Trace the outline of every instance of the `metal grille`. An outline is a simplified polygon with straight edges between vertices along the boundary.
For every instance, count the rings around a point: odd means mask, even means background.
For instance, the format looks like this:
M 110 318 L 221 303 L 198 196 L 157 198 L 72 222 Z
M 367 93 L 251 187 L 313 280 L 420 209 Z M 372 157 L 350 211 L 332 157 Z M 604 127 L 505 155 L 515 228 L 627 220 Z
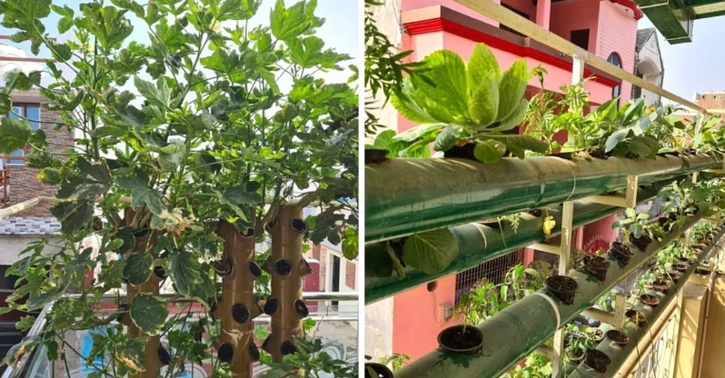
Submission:
M 523 262 L 523 251 L 516 251 L 483 263 L 475 267 L 460 273 L 456 275 L 456 293 L 455 302 L 458 303 L 462 295 L 469 291 L 474 284 L 484 278 L 493 283 L 498 284 L 502 283 L 508 270 L 512 267 Z

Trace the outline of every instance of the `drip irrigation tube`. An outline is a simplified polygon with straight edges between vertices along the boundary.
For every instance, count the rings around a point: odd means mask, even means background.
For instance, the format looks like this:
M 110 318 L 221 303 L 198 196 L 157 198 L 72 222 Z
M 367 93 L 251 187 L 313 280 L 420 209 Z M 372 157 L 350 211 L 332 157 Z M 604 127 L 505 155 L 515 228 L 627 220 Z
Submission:
M 660 156 L 655 159 L 635 159 L 617 158 L 585 160 L 577 158 L 570 160 L 554 157 L 534 157 L 525 159 L 507 158 L 493 165 L 458 159 L 393 159 L 365 167 L 366 183 L 366 215 L 365 238 L 367 243 L 397 238 L 424 231 L 457 225 L 548 206 L 623 189 L 629 175 L 639 176 L 639 184 L 656 182 L 698 171 L 722 168 L 722 156 L 713 154 L 699 154 L 685 157 Z
M 721 239 L 725 233 L 721 230 L 714 239 L 715 243 L 700 253 L 696 262 L 691 263 L 688 269 L 680 274 L 678 282 L 673 284 L 666 295 L 655 291 L 648 290 L 648 294 L 656 296 L 660 302 L 656 307 L 645 306 L 640 303 L 634 306 L 635 310 L 645 315 L 647 322 L 645 326 L 639 327 L 633 324 L 627 325 L 623 330 L 629 338 L 629 343 L 623 347 L 609 342 L 606 338 L 598 345 L 596 349 L 606 354 L 611 360 L 605 373 L 600 373 L 583 363 L 577 367 L 569 377 L 574 378 L 604 378 L 613 377 L 625 364 L 630 355 L 637 350 L 639 354 L 638 344 L 649 336 L 654 337 L 651 333 L 655 323 L 667 311 L 665 311 L 692 274 L 696 271 L 700 263 L 715 249 L 720 247 Z M 612 327 L 602 327 L 605 332 Z
M 516 233 L 505 225 L 502 231 L 479 224 L 468 224 L 450 228 L 459 245 L 459 255 L 446 269 L 436 274 L 431 275 L 409 268 L 404 269 L 405 277 L 401 279 L 394 273 L 392 262 L 386 250 L 385 243 L 378 243 L 366 246 L 365 257 L 365 278 L 366 304 L 370 304 L 390 296 L 396 295 L 434 280 L 469 269 L 487 261 L 547 239 L 542 230 L 542 225 L 546 211 L 539 218 L 529 214 L 521 214 L 522 219 Z M 582 201 L 578 201 L 575 206 L 574 227 L 580 227 L 611 215 L 622 210 L 621 208 Z M 654 197 L 660 189 L 672 182 L 668 180 L 654 184 L 651 188 L 640 189 L 638 199 L 642 202 Z M 557 223 L 551 235 L 558 235 L 561 231 L 561 208 L 548 208 L 548 215 L 553 216 Z
M 597 298 L 606 293 L 619 282 L 643 265 L 661 249 L 699 221 L 703 217 L 702 212 L 687 218 L 682 227 L 676 226 L 664 239 L 662 243 L 654 242 L 643 252 L 634 248 L 634 255 L 626 266 L 619 263 L 611 256 L 607 255 L 610 265 L 605 279 L 600 281 L 587 274 L 577 271 L 571 271 L 568 275 L 579 284 L 572 305 L 565 304 L 547 291 L 543 290 L 524 298 L 476 327 L 483 333 L 483 346 L 481 351 L 474 355 L 457 354 L 438 349 L 422 357 L 396 373 L 395 378 L 434 378 L 450 376 L 460 378 L 474 377 L 479 378 L 495 378 L 499 377 L 554 335 L 558 328 L 572 320 L 580 313 L 593 305 Z

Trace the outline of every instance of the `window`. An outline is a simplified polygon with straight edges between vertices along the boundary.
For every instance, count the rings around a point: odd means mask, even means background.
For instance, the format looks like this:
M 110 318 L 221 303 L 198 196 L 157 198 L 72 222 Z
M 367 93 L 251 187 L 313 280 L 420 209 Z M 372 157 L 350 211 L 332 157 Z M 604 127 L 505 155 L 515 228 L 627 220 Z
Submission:
M 8 116 L 12 119 L 20 120 L 26 118 L 30 121 L 31 128 L 34 131 L 40 129 L 40 108 L 39 104 L 14 104 L 13 111 Z M 20 150 L 10 154 L 8 161 L 8 165 L 25 165 L 25 150 Z
M 610 63 L 619 68 L 622 68 L 622 64 L 621 57 L 616 52 L 612 52 L 609 56 L 607 60 Z M 612 98 L 620 97 L 621 93 L 621 85 L 617 85 L 619 86 L 614 87 L 612 91 Z M 618 100 L 617 106 L 619 106 L 619 102 Z
M 585 30 L 575 30 L 571 32 L 571 36 L 570 41 L 574 44 L 580 47 L 585 50 L 588 50 L 590 32 L 589 28 Z

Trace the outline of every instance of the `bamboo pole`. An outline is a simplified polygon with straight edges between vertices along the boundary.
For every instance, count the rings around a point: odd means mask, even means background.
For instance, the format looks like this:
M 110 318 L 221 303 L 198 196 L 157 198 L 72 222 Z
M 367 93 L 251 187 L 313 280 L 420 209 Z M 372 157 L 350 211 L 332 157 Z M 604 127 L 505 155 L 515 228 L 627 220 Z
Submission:
M 222 298 L 217 307 L 217 314 L 221 320 L 221 332 L 220 339 L 221 343 L 218 348 L 218 356 L 220 360 L 231 365 L 232 376 L 236 378 L 248 378 L 252 376 L 252 364 L 259 360 L 259 351 L 253 341 L 254 319 L 262 312 L 254 297 L 254 280 L 260 276 L 262 271 L 258 264 L 254 261 L 255 251 L 255 230 L 254 225 L 245 232 L 241 232 L 232 224 L 222 220 L 219 227 L 218 233 L 225 241 L 222 260 L 216 270 L 222 275 Z
M 145 355 L 144 364 L 145 372 L 129 376 L 132 378 L 159 378 L 162 365 L 159 355 L 160 353 L 160 336 L 151 336 L 147 335 L 132 322 L 130 315 L 124 317 L 124 322 L 127 326 L 129 336 L 133 339 L 145 339 Z M 159 295 L 159 279 L 155 274 L 151 274 L 149 280 L 139 285 L 127 284 L 127 307 L 130 313 L 135 297 L 140 294 L 146 294 Z M 147 228 L 141 227 L 141 229 L 135 232 L 135 246 L 132 253 L 148 254 L 152 250 L 155 243 L 156 235 Z M 125 211 L 124 221 L 128 226 L 132 221 L 137 213 L 128 207 Z
M 272 355 L 274 362 L 282 362 L 285 355 L 295 353 L 298 349 L 294 338 L 303 335 L 302 320 L 308 316 L 308 309 L 302 297 L 302 278 L 312 271 L 302 255 L 303 235 L 308 228 L 302 217 L 302 209 L 298 209 L 295 203 L 289 203 L 281 207 L 277 218 L 270 227 L 272 239 L 272 256 L 264 263 L 264 268 L 272 277 L 271 296 L 267 301 L 264 309 L 267 314 L 271 315 L 271 334 L 264 343 L 263 348 Z

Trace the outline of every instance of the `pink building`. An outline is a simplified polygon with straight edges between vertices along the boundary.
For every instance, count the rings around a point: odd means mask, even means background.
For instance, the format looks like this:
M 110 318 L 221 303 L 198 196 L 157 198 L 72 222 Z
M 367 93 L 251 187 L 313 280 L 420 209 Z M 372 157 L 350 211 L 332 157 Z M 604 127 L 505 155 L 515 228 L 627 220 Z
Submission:
M 498 24 L 451 0 L 397 0 L 402 11 L 402 51 L 413 50 L 412 60 L 419 60 L 435 51 L 443 49 L 452 50 L 467 60 L 476 44 L 485 42 L 497 57 L 502 70 L 507 69 L 516 59 L 525 58 L 531 68 L 541 65 L 549 72 L 544 84 L 546 90 L 560 92 L 559 86 L 571 84 L 572 59 Z M 368 327 L 377 328 L 373 334 L 382 335 L 380 339 L 367 341 L 366 349 L 369 354 L 381 356 L 397 353 L 408 354 L 415 360 L 437 347 L 436 335 L 442 330 L 461 321 L 451 316 L 451 309 L 455 304 L 458 296 L 477 280 L 485 276 L 492 280 L 502 279 L 509 267 L 520 262 L 528 263 L 534 259 L 534 251 L 519 251 L 459 274 L 449 276 L 437 281 L 437 287 L 431 292 L 424 286 L 368 306 Z M 637 35 L 637 21 L 643 16 L 632 0 L 492 0 L 602 58 L 631 72 L 635 64 L 635 50 Z M 622 103 L 629 101 L 632 90 L 630 84 L 587 66 L 584 75 L 593 79 L 585 86 L 591 94 L 592 103 L 600 104 L 616 96 L 622 96 Z M 576 231 L 576 247 L 583 249 L 609 244 L 617 235 L 610 229 L 613 220 L 608 218 Z M 398 115 L 398 132 L 402 132 L 415 125 Z M 531 96 L 539 91 L 538 79 L 532 79 L 527 95 Z

